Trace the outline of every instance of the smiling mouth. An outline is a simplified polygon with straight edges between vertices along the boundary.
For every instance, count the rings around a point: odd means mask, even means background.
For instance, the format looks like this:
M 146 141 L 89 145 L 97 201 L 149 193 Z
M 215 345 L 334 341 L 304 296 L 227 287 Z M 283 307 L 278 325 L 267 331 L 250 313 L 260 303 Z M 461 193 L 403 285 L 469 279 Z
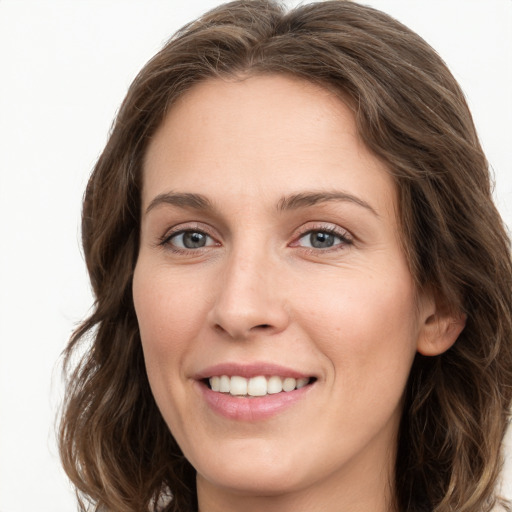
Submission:
M 274 376 L 257 376 L 250 378 L 246 378 L 239 376 L 220 375 L 211 377 L 203 380 L 204 384 L 210 389 L 215 392 L 243 398 L 251 398 L 290 392 L 312 384 L 317 380 L 314 377 L 298 378 Z

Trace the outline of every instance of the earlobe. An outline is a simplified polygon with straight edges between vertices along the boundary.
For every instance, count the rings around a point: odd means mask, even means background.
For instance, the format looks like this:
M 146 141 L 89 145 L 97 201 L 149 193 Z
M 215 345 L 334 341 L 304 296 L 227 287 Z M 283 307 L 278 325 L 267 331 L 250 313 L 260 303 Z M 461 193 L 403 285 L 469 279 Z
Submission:
M 422 326 L 422 330 L 418 339 L 417 351 L 424 356 L 436 356 L 448 350 L 455 342 L 465 326 L 467 317 L 464 313 L 460 312 L 436 311 L 427 317 Z

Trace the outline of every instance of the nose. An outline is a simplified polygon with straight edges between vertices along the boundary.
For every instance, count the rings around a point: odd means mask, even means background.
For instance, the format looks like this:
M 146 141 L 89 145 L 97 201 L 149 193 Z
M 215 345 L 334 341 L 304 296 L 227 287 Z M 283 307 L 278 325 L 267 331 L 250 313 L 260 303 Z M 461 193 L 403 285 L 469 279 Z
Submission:
M 272 335 L 277 334 L 285 330 L 289 322 L 289 314 L 284 298 L 285 292 L 280 283 L 278 265 L 271 262 L 269 258 L 264 255 L 257 256 L 253 254 L 249 257 L 238 257 L 234 255 L 226 262 L 223 271 L 219 277 L 219 284 L 213 305 L 209 314 L 209 322 L 212 327 L 223 335 L 235 340 L 245 340 L 257 334 L 264 335 Z

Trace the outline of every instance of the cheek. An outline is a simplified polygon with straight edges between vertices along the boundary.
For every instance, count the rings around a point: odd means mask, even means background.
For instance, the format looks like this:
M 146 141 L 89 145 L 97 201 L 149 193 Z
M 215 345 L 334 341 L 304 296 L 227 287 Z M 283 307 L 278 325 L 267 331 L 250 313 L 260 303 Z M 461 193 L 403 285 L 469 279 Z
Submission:
M 147 375 L 154 398 L 169 428 L 177 438 L 183 439 L 191 420 L 181 413 L 187 410 L 187 389 L 181 385 L 186 380 L 184 374 L 184 362 L 195 347 L 194 340 L 199 338 L 198 333 L 204 323 L 206 294 L 201 281 L 183 279 L 169 271 L 165 266 L 146 265 L 144 260 L 139 259 L 134 275 L 133 286 L 133 299 L 139 327 Z
M 149 378 L 153 383 L 160 373 L 165 380 L 172 377 L 169 373 L 169 365 L 178 373 L 182 367 L 181 362 L 191 348 L 190 340 L 196 338 L 201 326 L 207 301 L 201 283 L 193 280 L 186 282 L 171 273 L 165 268 L 146 266 L 142 263 L 137 265 L 134 275 L 133 288 L 134 303 L 140 331 L 145 360 Z
M 418 326 L 416 315 L 414 286 L 408 272 L 391 270 L 388 277 L 374 276 L 370 273 L 353 277 L 346 276 L 341 281 L 332 280 L 317 284 L 308 295 L 298 316 L 304 318 L 303 327 L 333 367 L 336 382 L 342 381 L 341 389 L 346 389 L 360 393 L 362 389 L 371 388 L 376 394 L 380 394 L 382 382 L 392 383 L 396 382 L 398 388 L 405 384 L 415 354 L 418 334 Z

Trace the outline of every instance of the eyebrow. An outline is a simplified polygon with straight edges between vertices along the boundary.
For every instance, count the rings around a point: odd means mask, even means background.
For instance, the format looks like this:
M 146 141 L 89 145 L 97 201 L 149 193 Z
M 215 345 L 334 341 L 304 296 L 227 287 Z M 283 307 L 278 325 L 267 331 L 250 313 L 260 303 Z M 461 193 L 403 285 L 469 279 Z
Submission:
M 340 191 L 334 191 L 330 192 L 304 192 L 291 195 L 282 198 L 278 201 L 277 208 L 278 211 L 284 211 L 313 206 L 321 203 L 341 201 L 351 202 L 368 210 L 378 217 L 380 216 L 373 207 L 365 201 L 358 197 L 348 193 Z M 214 208 L 210 200 L 204 195 L 193 193 L 180 193 L 170 192 L 157 195 L 151 202 L 146 210 L 146 214 L 156 207 L 162 204 L 166 204 L 183 208 L 188 208 L 206 211 L 212 211 Z
M 282 211 L 287 210 L 291 210 L 303 207 L 307 207 L 316 205 L 320 203 L 342 201 L 351 202 L 368 210 L 378 217 L 380 216 L 370 204 L 358 197 L 348 193 L 340 191 L 333 191 L 331 192 L 307 192 L 295 194 L 282 198 L 278 203 L 278 210 Z
M 190 208 L 200 210 L 212 210 L 213 208 L 212 204 L 206 196 L 194 193 L 176 193 L 170 192 L 157 195 L 148 206 L 146 210 L 146 214 L 156 207 L 162 204 L 166 204 L 184 208 Z

